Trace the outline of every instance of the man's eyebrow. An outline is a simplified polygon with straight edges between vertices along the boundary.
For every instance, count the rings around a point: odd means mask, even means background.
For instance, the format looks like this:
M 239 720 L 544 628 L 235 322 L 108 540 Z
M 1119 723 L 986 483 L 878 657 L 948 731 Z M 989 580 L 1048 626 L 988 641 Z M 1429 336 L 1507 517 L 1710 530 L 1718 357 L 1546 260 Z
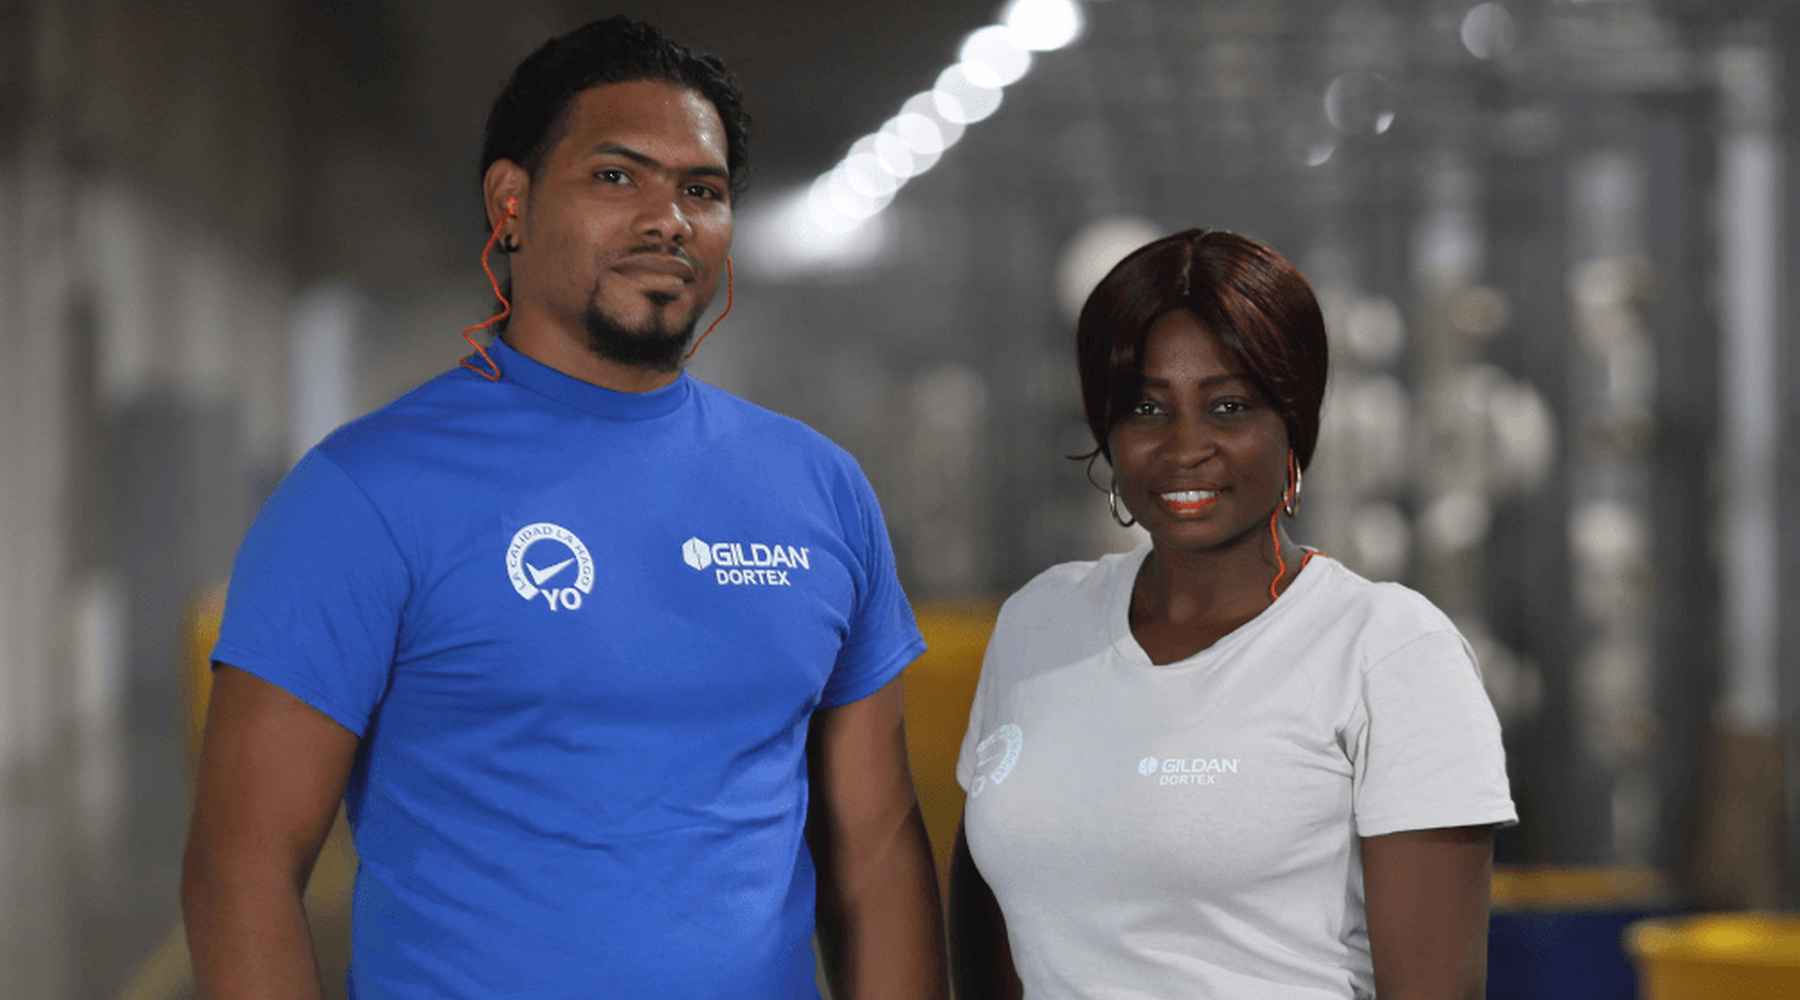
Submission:
M 671 172 L 671 168 L 654 158 L 640 151 L 619 143 L 603 142 L 591 148 L 590 155 L 615 155 L 660 172 Z M 728 180 L 730 175 L 726 168 L 710 164 L 704 164 L 673 169 L 673 171 L 692 176 L 710 176 Z

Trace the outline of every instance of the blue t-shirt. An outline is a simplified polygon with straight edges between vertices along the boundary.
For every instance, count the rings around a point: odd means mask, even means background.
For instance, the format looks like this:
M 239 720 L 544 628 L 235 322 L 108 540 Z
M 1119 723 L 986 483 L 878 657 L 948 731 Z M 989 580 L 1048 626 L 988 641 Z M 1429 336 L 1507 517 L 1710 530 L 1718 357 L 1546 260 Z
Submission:
M 566 376 L 497 344 L 498 384 L 458 368 L 333 434 L 298 463 L 265 506 L 239 552 L 215 658 L 282 687 L 362 738 L 346 798 L 360 862 L 353 902 L 352 993 L 370 997 L 813 997 L 814 871 L 803 833 L 808 801 L 805 743 L 812 712 L 857 700 L 883 687 L 923 650 L 874 495 L 854 459 L 811 429 L 686 376 L 645 395 L 612 392 Z

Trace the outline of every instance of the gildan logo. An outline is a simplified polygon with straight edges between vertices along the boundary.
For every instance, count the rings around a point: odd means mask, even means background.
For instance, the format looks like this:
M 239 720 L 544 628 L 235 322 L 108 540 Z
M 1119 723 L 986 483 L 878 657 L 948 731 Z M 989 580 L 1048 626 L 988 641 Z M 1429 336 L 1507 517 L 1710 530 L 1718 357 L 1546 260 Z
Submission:
M 1238 773 L 1240 759 L 1233 757 L 1200 757 L 1160 759 L 1153 756 L 1147 756 L 1138 760 L 1136 769 L 1140 776 L 1154 777 L 1158 786 L 1197 785 L 1216 785 L 1222 775 L 1234 775 Z
M 682 557 L 685 564 L 696 571 L 712 571 L 716 584 L 723 586 L 791 586 L 790 573 L 810 569 L 810 551 L 807 547 L 768 543 L 721 542 L 709 543 L 697 537 L 691 537 L 682 544 Z
M 586 594 L 591 593 L 595 577 L 594 564 L 588 549 L 575 534 L 562 526 L 547 522 L 537 522 L 520 529 L 513 537 L 506 550 L 506 566 L 509 579 L 521 598 L 531 602 L 541 597 L 552 611 L 581 609 Z
M 1008 723 L 1002 725 L 979 742 L 976 747 L 975 776 L 969 788 L 970 798 L 978 797 L 991 786 L 1003 783 L 1016 766 L 1023 745 L 1023 731 L 1017 724 Z

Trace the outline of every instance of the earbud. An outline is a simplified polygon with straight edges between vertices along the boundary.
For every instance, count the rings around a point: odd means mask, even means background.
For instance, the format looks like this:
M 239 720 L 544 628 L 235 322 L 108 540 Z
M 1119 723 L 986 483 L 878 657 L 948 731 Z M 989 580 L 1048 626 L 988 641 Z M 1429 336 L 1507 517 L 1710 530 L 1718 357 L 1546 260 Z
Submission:
M 521 248 L 516 235 L 508 232 L 498 243 L 500 249 L 507 254 L 515 253 Z M 503 203 L 505 217 L 502 221 L 502 226 L 506 220 L 518 218 L 518 200 L 516 196 L 507 196 Z

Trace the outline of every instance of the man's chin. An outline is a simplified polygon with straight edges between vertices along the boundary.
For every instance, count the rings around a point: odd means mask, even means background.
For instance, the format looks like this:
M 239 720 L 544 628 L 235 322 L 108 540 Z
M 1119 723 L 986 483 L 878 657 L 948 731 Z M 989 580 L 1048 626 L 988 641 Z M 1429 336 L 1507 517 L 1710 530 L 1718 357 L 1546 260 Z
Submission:
M 660 371 L 674 371 L 679 369 L 687 347 L 693 336 L 694 324 L 691 320 L 674 329 L 658 324 L 626 326 L 595 310 L 588 313 L 586 325 L 589 349 L 601 358 L 618 363 Z

